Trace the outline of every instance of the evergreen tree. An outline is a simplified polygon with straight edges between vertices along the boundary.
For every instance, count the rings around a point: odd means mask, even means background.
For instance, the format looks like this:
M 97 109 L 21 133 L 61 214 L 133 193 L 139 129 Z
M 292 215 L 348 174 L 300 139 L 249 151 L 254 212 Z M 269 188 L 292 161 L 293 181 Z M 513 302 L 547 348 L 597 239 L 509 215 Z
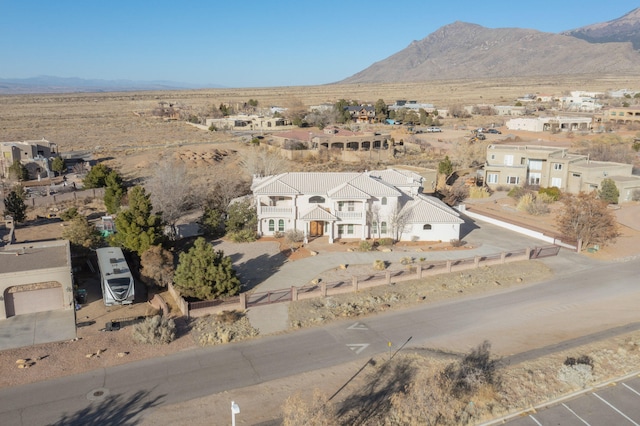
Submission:
M 87 174 L 83 180 L 83 184 L 84 188 L 88 189 L 93 188 L 100 188 L 106 186 L 106 179 L 111 171 L 106 165 L 100 163 L 93 167 L 91 169 Z
M 118 173 L 112 170 L 105 178 L 105 185 L 106 185 L 104 198 L 104 202 L 108 213 L 113 214 L 119 210 L 124 193 L 124 188 L 122 184 L 122 179 Z
M 249 200 L 233 203 L 229 207 L 227 213 L 227 219 L 225 222 L 226 231 L 232 240 L 238 242 L 243 242 L 254 241 L 257 236 L 257 214 L 256 209 Z
M 118 214 L 115 221 L 116 232 L 113 236 L 114 243 L 140 255 L 152 245 L 158 245 L 162 239 L 162 223 L 160 217 L 152 213 L 152 205 L 148 196 L 142 186 L 135 186 L 128 192 L 129 206 Z
M 448 156 L 445 156 L 444 160 L 440 161 L 438 165 L 438 173 L 442 175 L 449 176 L 453 171 L 453 165 L 451 161 Z
M 27 169 L 24 164 L 17 160 L 9 167 L 9 173 L 10 177 L 19 181 L 23 181 L 28 180 L 29 174 Z
M 13 217 L 14 222 L 23 222 L 26 218 L 26 206 L 23 199 L 18 191 L 12 190 L 7 196 L 4 200 L 5 209 L 5 213 Z
M 619 191 L 614 181 L 609 178 L 607 178 L 602 181 L 601 186 L 599 193 L 599 198 L 604 201 L 610 204 L 618 204 L 619 196 Z
M 56 157 L 52 160 L 51 165 L 51 170 L 59 174 L 62 174 L 65 170 L 65 164 L 64 160 L 60 157 Z
M 217 251 L 203 238 L 198 238 L 191 249 L 185 253 L 180 253 L 179 262 L 174 275 L 175 286 L 183 295 L 203 300 L 211 300 L 223 296 L 232 296 L 238 294 L 240 290 L 240 282 L 233 268 L 230 257 L 224 255 L 223 251 Z

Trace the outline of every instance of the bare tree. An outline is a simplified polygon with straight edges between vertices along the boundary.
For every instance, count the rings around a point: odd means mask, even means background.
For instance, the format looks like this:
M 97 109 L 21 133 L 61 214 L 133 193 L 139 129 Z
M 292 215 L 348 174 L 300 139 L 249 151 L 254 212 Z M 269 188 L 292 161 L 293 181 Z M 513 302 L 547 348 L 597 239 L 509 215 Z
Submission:
M 389 221 L 392 233 L 394 240 L 399 241 L 406 228 L 410 214 L 410 210 L 396 207 L 390 215 L 389 217 Z
M 597 198 L 597 191 L 588 193 L 582 192 L 575 196 L 566 194 L 562 200 L 564 208 L 558 219 L 558 225 L 567 239 L 575 241 L 581 241 L 583 249 L 592 244 L 605 244 L 614 240 L 618 235 L 616 220 L 612 212 L 607 208 L 607 204 Z
M 269 176 L 284 172 L 287 168 L 287 160 L 276 153 L 270 152 L 267 148 L 261 147 L 255 147 L 247 152 L 245 159 L 241 163 L 250 176 Z
M 155 211 L 160 214 L 164 222 L 171 227 L 172 235 L 175 235 L 175 225 L 178 219 L 193 207 L 195 199 L 194 192 L 192 189 L 192 179 L 188 176 L 186 165 L 175 160 L 166 159 L 158 163 L 155 168 L 154 173 L 147 181 L 146 186 L 150 194 L 150 198 Z
M 370 205 L 370 207 L 366 214 L 367 214 L 367 223 L 371 228 L 375 222 L 376 225 L 374 231 L 374 238 L 377 236 L 378 239 L 380 239 L 380 228 L 381 216 L 380 214 L 381 206 L 377 204 Z

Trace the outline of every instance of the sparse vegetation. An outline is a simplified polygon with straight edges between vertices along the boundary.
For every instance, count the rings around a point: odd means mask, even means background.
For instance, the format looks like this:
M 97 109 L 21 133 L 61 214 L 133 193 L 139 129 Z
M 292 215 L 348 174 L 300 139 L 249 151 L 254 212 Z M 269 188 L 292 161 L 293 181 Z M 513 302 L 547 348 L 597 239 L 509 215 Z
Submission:
M 133 326 L 132 337 L 136 342 L 146 344 L 169 344 L 175 339 L 176 333 L 176 326 L 174 320 L 160 315 L 155 315 L 155 316 L 148 318 L 144 321 Z

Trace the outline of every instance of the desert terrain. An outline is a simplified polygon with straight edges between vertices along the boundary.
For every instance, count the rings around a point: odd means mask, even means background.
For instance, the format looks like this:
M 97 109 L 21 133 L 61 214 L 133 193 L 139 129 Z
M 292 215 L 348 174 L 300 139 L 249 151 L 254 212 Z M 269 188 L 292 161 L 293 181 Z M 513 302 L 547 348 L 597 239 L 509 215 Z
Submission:
M 552 81 L 543 78 L 470 81 L 462 82 L 446 81 L 424 84 L 342 85 L 333 86 L 206 90 L 194 91 L 0 96 L 0 141 L 45 139 L 58 144 L 60 152 L 90 151 L 95 159 L 104 160 L 130 180 L 149 176 L 155 163 L 165 157 L 176 157 L 193 166 L 192 172 L 211 181 L 222 172 L 246 178 L 240 166 L 250 136 L 201 130 L 182 121 L 165 121 L 147 114 L 161 102 L 171 102 L 195 111 L 225 103 L 233 104 L 257 98 L 260 106 L 283 106 L 298 101 L 311 105 L 346 99 L 374 102 L 381 98 L 390 103 L 397 99 L 413 99 L 443 107 L 461 104 L 484 103 L 511 103 L 514 99 L 527 93 L 563 93 L 570 90 L 605 90 L 632 86 L 637 80 L 626 77 L 608 77 L 597 79 L 586 77 L 557 77 Z M 97 307 L 90 306 L 79 311 L 82 319 L 98 319 L 96 326 L 78 329 L 80 340 L 0 352 L 0 364 L 6 372 L 0 386 L 11 386 L 171 353 L 195 347 L 199 344 L 188 331 L 193 324 L 179 323 L 180 337 L 169 345 L 151 348 L 133 343 L 127 329 L 105 334 L 99 331 L 107 316 Z M 243 408 L 245 415 L 238 418 L 240 425 L 277 420 L 283 400 L 303 389 L 303 397 L 309 398 L 313 389 L 319 386 L 324 393 L 333 393 L 359 366 L 359 361 L 330 371 L 319 371 L 236 391 L 233 396 L 253 400 L 257 409 Z M 637 347 L 640 343 L 640 335 L 636 332 L 579 348 L 571 353 L 589 353 L 600 362 L 601 368 L 594 380 L 602 380 L 638 369 Z M 146 420 L 146 425 L 168 420 L 178 412 L 189 413 L 189 423 L 203 424 L 210 412 L 228 410 L 229 395 L 222 394 L 183 404 L 179 407 L 163 407 Z M 536 263 L 538 269 L 527 272 L 519 265 L 499 270 L 474 284 L 474 292 L 495 290 L 496 273 L 502 285 L 517 285 L 547 278 L 549 271 Z M 622 259 L 639 255 L 640 231 L 623 225 L 618 243 L 585 255 L 604 260 Z M 454 126 L 486 125 L 487 117 L 474 117 L 458 122 L 443 120 L 443 135 L 431 136 L 433 145 L 448 151 L 458 140 L 465 140 L 467 132 L 454 130 Z M 529 401 L 540 401 L 575 389 L 575 385 L 552 381 L 540 389 L 538 380 L 521 379 L 520 393 L 529 393 Z M 533 369 L 548 377 L 553 376 L 557 367 L 569 353 L 559 352 L 548 358 L 515 367 L 507 374 L 517 376 Z M 545 141 L 532 134 L 512 132 L 513 142 L 571 145 L 572 141 L 561 135 L 544 135 Z M 556 231 L 554 213 L 541 218 L 519 213 L 519 221 Z M 303 325 L 320 315 L 307 305 L 298 305 L 291 312 L 291 320 Z M 506 198 L 496 203 L 480 206 L 497 215 L 514 216 L 512 201 Z M 14 361 L 23 358 L 37 359 L 48 355 L 30 369 L 17 370 Z M 401 309 L 415 303 L 417 289 L 411 288 L 406 304 L 399 303 L 392 308 Z M 60 224 L 35 233 L 59 238 Z M 459 288 L 452 284 L 449 292 L 439 297 L 456 297 Z M 130 312 L 113 311 L 108 314 L 114 317 L 132 316 Z M 146 313 L 149 308 L 141 305 L 141 312 Z M 86 357 L 100 351 L 100 356 Z M 531 279 L 522 279 L 528 272 Z M 609 361 L 606 354 L 615 354 Z M 212 152 L 223 153 L 217 158 Z

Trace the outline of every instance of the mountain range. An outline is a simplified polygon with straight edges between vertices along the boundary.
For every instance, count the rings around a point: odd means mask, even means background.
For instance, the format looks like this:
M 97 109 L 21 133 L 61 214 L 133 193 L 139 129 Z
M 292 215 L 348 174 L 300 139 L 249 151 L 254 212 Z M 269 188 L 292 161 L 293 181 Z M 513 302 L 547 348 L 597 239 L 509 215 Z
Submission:
M 615 20 L 599 24 L 595 24 L 558 34 L 529 29 L 511 28 L 490 29 L 471 23 L 457 22 L 444 26 L 420 41 L 414 41 L 405 49 L 339 82 L 344 84 L 363 83 L 415 82 L 437 80 L 590 74 L 623 74 L 640 75 L 640 51 L 633 49 L 640 33 L 640 7 Z
M 473 23 L 457 22 L 444 26 L 421 40 L 412 42 L 407 48 L 339 82 L 341 84 L 368 83 L 393 83 L 464 79 L 523 77 L 536 77 L 560 75 L 587 75 L 624 74 L 640 76 L 640 8 L 636 8 L 623 16 L 614 20 L 590 25 L 556 34 L 529 29 L 513 28 L 490 29 Z M 163 81 L 95 80 L 41 76 L 27 79 L 0 79 L 0 94 L 90 92 L 135 91 L 142 90 L 179 90 L 203 88 L 192 84 Z M 222 86 L 209 84 L 210 89 Z

